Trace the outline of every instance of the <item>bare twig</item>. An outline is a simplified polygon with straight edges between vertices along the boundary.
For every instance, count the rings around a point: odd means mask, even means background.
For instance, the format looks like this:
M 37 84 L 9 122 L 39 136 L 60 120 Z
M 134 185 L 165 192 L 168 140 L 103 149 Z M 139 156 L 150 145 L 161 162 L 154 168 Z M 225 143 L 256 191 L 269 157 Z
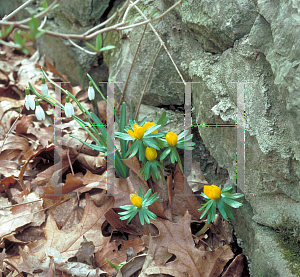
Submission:
M 46 23 L 47 19 L 47 16 L 45 16 L 42 23 L 40 25 L 38 29 L 39 31 L 43 28 Z
M 8 20 L 14 16 L 25 8 L 33 2 L 36 0 L 28 0 L 28 1 L 15 10 L 11 13 L 3 18 L 2 21 L 4 21 Z
M 149 80 L 156 61 L 159 53 L 162 47 L 162 46 L 161 44 L 157 52 L 149 73 L 143 90 L 140 99 L 135 115 L 135 120 L 137 120 L 138 113 L 139 111 L 143 96 L 144 96 Z
M 85 36 L 95 31 L 101 27 L 104 26 L 114 19 L 118 14 L 122 12 L 127 5 L 128 5 L 130 0 L 127 0 L 123 6 L 118 10 L 109 18 L 105 21 L 90 29 L 82 35 L 84 35 Z
M 67 156 L 70 168 L 73 176 L 74 176 L 74 173 L 72 165 L 69 154 L 69 148 L 67 148 Z
M 149 20 L 143 15 L 144 18 L 148 20 L 141 22 L 128 26 L 118 28 L 117 30 L 122 30 L 130 28 L 134 28 L 142 25 L 150 23 L 159 19 L 165 16 L 166 15 L 183 2 L 183 1 L 180 0 L 159 16 L 156 17 Z M 132 4 L 132 6 L 136 7 L 135 3 L 132 3 L 132 1 L 130 1 Z
M 125 92 L 129 78 L 130 75 L 133 67 L 134 62 L 136 57 L 141 44 L 141 42 L 144 36 L 147 26 L 147 23 L 144 28 L 144 30 L 142 34 L 136 50 L 135 54 L 131 63 L 131 64 L 127 78 L 121 95 L 120 100 L 120 101 L 117 108 L 116 113 L 118 113 L 123 99 L 124 97 Z
M 69 42 L 74 46 L 84 52 L 91 55 L 95 55 L 98 53 L 96 52 L 92 52 L 85 49 L 74 42 L 72 40 L 68 39 Z
M 182 75 L 179 70 L 174 61 L 170 53 L 165 45 L 165 44 L 155 29 L 151 23 L 149 23 L 149 25 L 153 31 L 154 33 L 158 38 L 161 44 L 164 48 L 172 62 L 181 79 L 184 84 L 185 85 L 186 85 Z M 147 18 L 141 10 L 135 5 L 134 4 L 135 9 L 147 20 Z M 180 3 L 183 1 L 179 1 Z M 131 1 L 130 1 L 131 3 L 133 2 Z
M 135 5 L 141 0 L 136 0 L 134 3 L 129 5 L 125 12 L 123 16 L 123 18 L 122 22 L 125 22 L 125 20 L 130 10 L 133 6 L 134 5 Z
M 43 11 L 34 16 L 35 18 L 39 18 L 48 15 L 46 14 L 52 10 L 52 8 L 61 0 L 56 0 Z M 31 19 L 32 18 L 28 18 L 21 21 L 18 21 L 18 24 L 24 24 L 28 23 Z
M 99 30 L 88 35 L 86 33 L 87 33 L 91 32 L 89 31 L 83 34 L 78 35 L 74 34 L 66 34 L 58 33 L 50 31 L 45 31 L 44 35 L 45 34 L 50 35 L 55 37 L 59 37 L 67 40 L 72 39 L 85 40 L 83 41 L 90 40 L 100 34 L 113 30 L 122 30 L 122 26 L 126 25 L 130 22 L 126 21 L 126 22 L 122 21 L 121 23 L 118 23 L 112 26 Z M 128 28 L 133 28 L 139 26 L 145 25 L 151 22 L 155 21 L 159 19 L 168 13 L 182 2 L 184 0 L 180 0 L 174 5 L 161 15 L 157 17 L 153 18 L 149 20 L 146 17 L 146 21 L 141 22 L 139 23 L 126 26 L 126 30 Z M 0 26 L 3 25 L 12 26 L 20 28 L 20 29 L 29 30 L 29 26 L 25 25 L 22 23 L 26 23 L 30 20 L 24 21 L 26 20 L 23 21 L 9 22 L 4 21 L 0 21 Z M 35 17 L 39 17 L 45 13 L 36 15 Z M 99 26 L 97 26 L 93 28 L 99 28 Z M 132 5 L 136 8 L 137 8 L 136 5 Z M 40 31 L 44 31 L 41 28 Z M 142 12 L 141 12 L 144 17 L 145 17 Z M 162 43 L 163 43 L 161 39 L 160 39 Z M 55 0 L 58 1 L 60 0 Z

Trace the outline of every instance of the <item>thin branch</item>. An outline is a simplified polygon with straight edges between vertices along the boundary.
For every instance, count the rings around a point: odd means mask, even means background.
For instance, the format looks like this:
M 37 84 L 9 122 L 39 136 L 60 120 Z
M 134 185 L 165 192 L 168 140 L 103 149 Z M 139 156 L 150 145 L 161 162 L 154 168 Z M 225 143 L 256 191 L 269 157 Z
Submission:
M 51 36 L 63 38 L 67 40 L 70 39 L 86 40 L 90 40 L 100 34 L 113 30 L 122 30 L 121 27 L 129 23 L 129 21 L 125 21 L 127 22 L 122 22 L 106 28 L 104 28 L 93 33 L 89 35 L 83 34 L 79 35 L 73 34 L 65 34 L 57 33 L 50 31 L 45 31 L 44 34 L 51 35 Z M 126 30 L 128 28 L 133 28 L 139 26 L 145 25 L 149 23 L 149 25 L 152 26 L 151 28 L 155 30 L 152 25 L 150 23 L 159 19 L 163 16 L 168 13 L 175 7 L 180 4 L 183 0 L 181 0 L 178 2 L 169 9 L 168 8 L 167 13 L 164 13 L 161 15 L 152 19 L 148 20 L 144 15 L 136 6 L 136 5 L 132 5 L 141 13 L 144 18 L 147 20 L 139 23 L 126 26 Z M 20 22 L 4 22 L 0 21 L 0 26 L 5 25 L 17 27 L 21 29 L 28 30 L 29 30 L 29 26 L 21 24 L 24 21 Z M 162 43 L 163 43 L 158 34 L 157 35 L 161 42 Z M 165 49 L 167 48 L 163 45 Z M 132 1 L 129 1 L 133 4 Z M 175 66 L 176 67 L 175 63 L 173 62 Z M 179 74 L 181 73 L 178 70 Z M 60 0 L 55 0 L 58 1 Z M 39 30 L 42 31 L 44 30 Z
M 47 19 L 47 15 L 46 15 L 43 20 L 43 21 L 40 25 L 38 29 L 39 30 L 41 30 L 44 26 L 46 23 Z
M 129 5 L 125 12 L 123 16 L 122 22 L 125 22 L 125 20 L 130 10 L 133 6 L 134 5 L 135 5 L 141 0 L 136 0 L 134 3 Z
M 125 92 L 129 78 L 130 75 L 133 67 L 134 62 L 136 57 L 141 44 L 141 42 L 144 36 L 147 26 L 147 23 L 144 28 L 144 30 L 142 34 L 136 50 L 135 54 L 131 63 L 130 69 L 127 77 L 126 80 L 122 93 L 120 99 L 120 101 L 117 108 L 116 113 L 118 113 L 123 99 L 124 97 Z
M 24 9 L 33 2 L 36 0 L 28 0 L 28 1 L 15 10 L 11 13 L 3 18 L 2 21 L 6 21 L 8 20 Z
M 84 52 L 91 55 L 95 55 L 98 53 L 96 52 L 92 52 L 85 49 L 74 42 L 72 40 L 68 39 L 69 42 L 74 46 Z
M 95 31 L 101 27 L 104 26 L 114 19 L 118 14 L 122 12 L 124 8 L 128 5 L 130 0 L 127 0 L 123 6 L 118 10 L 109 18 L 105 21 L 90 29 L 82 35 L 85 36 Z
M 155 58 L 152 65 L 147 79 L 143 90 L 140 99 L 137 110 L 136 109 L 135 120 L 137 120 L 137 118 L 139 111 L 141 103 L 147 87 L 152 71 L 154 67 L 154 65 L 157 59 L 159 53 L 162 47 L 162 45 L 160 45 L 159 49 L 156 54 Z
M 43 11 L 34 16 L 35 18 L 39 18 L 48 15 L 46 14 L 52 10 L 52 8 L 61 0 L 56 0 Z M 29 18 L 25 19 L 21 21 L 15 22 L 19 24 L 24 24 L 28 23 L 31 19 L 32 18 Z
M 154 33 L 158 38 L 161 44 L 164 48 L 172 62 L 181 79 L 184 84 L 185 85 L 186 85 L 182 75 L 179 70 L 174 61 L 170 53 L 165 45 L 165 44 L 155 29 L 151 23 L 149 23 L 149 25 L 153 31 Z M 135 5 L 134 4 L 135 9 L 147 20 L 147 18 L 141 10 Z M 182 0 L 180 2 L 181 4 Z M 133 2 L 131 1 L 130 1 L 131 3 Z
M 184 1 L 182 1 L 180 0 L 159 16 L 156 17 L 149 20 L 148 20 L 127 26 L 118 28 L 117 30 L 122 30 L 130 28 L 134 28 L 142 25 L 150 23 L 159 19 L 165 16 L 166 15 L 179 5 Z M 133 2 L 132 6 L 136 7 L 134 3 Z M 146 19 L 147 19 L 144 15 L 142 16 Z M 131 0 L 130 2 L 132 2 Z

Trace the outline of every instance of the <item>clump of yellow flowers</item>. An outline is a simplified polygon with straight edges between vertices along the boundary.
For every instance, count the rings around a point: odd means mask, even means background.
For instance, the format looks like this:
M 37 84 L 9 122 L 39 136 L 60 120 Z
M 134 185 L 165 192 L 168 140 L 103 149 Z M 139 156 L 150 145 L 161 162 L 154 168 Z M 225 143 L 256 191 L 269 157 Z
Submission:
M 159 167 L 162 173 L 163 166 L 163 160 L 170 154 L 171 163 L 178 162 L 182 171 L 182 165 L 177 150 L 177 148 L 192 150 L 194 143 L 192 142 L 187 146 L 186 142 L 192 139 L 192 136 L 187 136 L 187 130 L 178 135 L 173 132 L 166 132 L 160 131 L 160 128 L 164 126 L 170 117 L 166 117 L 166 112 L 164 112 L 156 122 L 146 121 L 145 117 L 139 124 L 134 120 L 129 120 L 130 126 L 126 126 L 123 132 L 116 132 L 116 137 L 128 142 L 131 142 L 131 146 L 128 149 L 125 156 L 131 159 L 135 154 L 143 165 L 139 175 L 143 175 L 143 179 L 148 180 L 151 176 L 156 181 L 159 177 Z

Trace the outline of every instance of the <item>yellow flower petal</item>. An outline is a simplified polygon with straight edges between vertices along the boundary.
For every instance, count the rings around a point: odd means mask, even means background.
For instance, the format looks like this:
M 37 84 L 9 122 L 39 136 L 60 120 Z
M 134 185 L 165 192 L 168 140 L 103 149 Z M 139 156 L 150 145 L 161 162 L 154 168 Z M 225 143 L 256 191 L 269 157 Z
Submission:
M 143 138 L 145 130 L 144 129 L 144 128 L 135 123 L 134 126 L 134 135 L 135 135 L 137 139 L 139 139 Z
M 143 207 L 142 206 L 142 198 L 139 196 L 135 194 L 130 194 L 130 199 L 133 205 L 139 208 Z
M 147 147 L 145 151 L 145 155 L 147 159 L 148 160 L 150 161 L 156 158 L 157 157 L 157 153 L 156 149 L 149 147 Z
M 132 130 L 128 130 L 128 134 L 135 139 L 137 139 L 133 131 Z
M 208 186 L 210 185 L 205 185 L 203 191 L 205 195 L 211 199 L 217 199 L 221 197 L 221 190 L 218 186 L 214 185 Z
M 143 127 L 145 131 L 151 127 L 155 125 L 155 123 L 153 122 L 149 122 L 149 121 L 143 125 Z M 155 130 L 155 131 L 150 134 L 158 133 L 158 130 Z
M 172 132 L 168 132 L 166 136 L 166 139 L 169 145 L 171 146 L 175 146 L 177 143 L 178 139 L 178 135 Z

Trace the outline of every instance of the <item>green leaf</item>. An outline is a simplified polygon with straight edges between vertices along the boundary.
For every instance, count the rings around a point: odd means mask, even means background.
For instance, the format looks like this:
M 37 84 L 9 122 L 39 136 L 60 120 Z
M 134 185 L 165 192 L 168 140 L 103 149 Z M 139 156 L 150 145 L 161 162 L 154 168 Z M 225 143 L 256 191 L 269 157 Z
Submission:
M 161 161 L 170 153 L 171 149 L 172 148 L 168 148 L 166 149 L 165 149 L 163 153 L 160 155 L 160 161 Z
M 16 44 L 19 44 L 21 48 L 23 46 L 25 42 L 24 42 L 22 38 L 19 34 L 20 33 L 15 32 L 14 37 L 15 35 L 15 40 Z
M 143 195 L 141 186 L 139 186 L 138 196 L 142 198 L 143 200 Z
M 59 4 L 55 4 L 57 5 L 54 5 L 52 9 L 51 10 L 51 11 L 57 8 L 58 6 L 59 8 Z
M 144 136 L 150 134 L 161 127 L 160 125 L 155 125 L 151 127 L 145 131 Z
M 140 140 L 138 141 L 139 151 L 139 159 L 142 163 L 144 161 L 145 157 L 145 150 L 143 144 L 144 143 Z
M 198 209 L 199 211 L 205 207 L 206 205 L 206 208 L 200 218 L 200 219 L 204 217 L 204 216 L 211 207 L 213 205 L 213 201 L 209 201 L 205 204 L 204 204 L 202 208 Z
M 177 159 L 176 151 L 177 153 L 176 148 L 173 148 L 172 146 L 171 151 L 170 157 L 171 159 L 171 163 L 175 163 L 175 162 Z
M 224 219 L 227 220 L 227 215 L 224 209 L 224 204 L 222 200 L 224 199 L 221 199 L 218 203 L 217 205 L 220 212 Z
M 48 1 L 44 0 L 43 5 L 42 5 L 45 10 L 48 6 L 47 2 Z
M 69 135 L 74 138 L 75 138 L 87 146 L 91 148 L 100 152 L 106 153 L 104 152 L 106 152 L 106 148 L 102 145 L 96 145 L 87 143 L 78 138 L 73 135 Z
M 151 194 L 151 189 L 149 189 L 145 195 L 143 199 L 143 200 L 147 200 Z
M 226 195 L 226 198 L 234 199 L 238 199 L 239 198 L 244 197 L 244 194 L 238 193 L 234 193 L 236 194 L 230 194 Z
M 229 207 L 225 204 L 224 205 L 224 209 L 226 213 L 229 218 L 233 219 L 234 217 Z
M 140 212 L 139 210 L 139 217 L 141 225 L 144 225 L 144 218 L 142 213 L 142 209 Z
M 155 10 L 152 14 L 151 18 L 152 16 L 152 18 L 156 16 L 157 12 L 157 10 Z
M 87 45 L 94 50 L 94 51 L 99 52 L 99 51 L 96 47 L 91 44 L 87 42 L 86 43 Z
M 182 5 L 188 5 L 188 2 L 187 1 L 183 1 Z
M 108 264 L 109 264 L 111 268 L 119 269 L 118 266 L 112 263 L 106 258 L 107 259 L 105 259 Z
M 188 130 L 186 130 L 184 131 L 178 135 L 178 140 L 179 140 L 185 136 L 188 132 Z
M 243 205 L 243 204 L 237 201 L 232 200 L 225 197 L 221 198 L 221 199 L 230 206 L 234 208 L 237 208 Z
M 101 51 L 100 50 L 102 46 L 102 36 L 100 33 L 96 38 L 96 47 L 97 51 Z
M 132 138 L 129 134 L 118 132 L 116 132 L 115 135 L 116 137 L 121 139 L 124 140 L 134 140 L 134 138 Z
M 151 147 L 157 150 L 161 150 L 160 149 L 157 145 L 157 144 L 154 140 L 150 138 L 148 139 L 149 138 L 145 138 L 144 137 L 143 142 L 146 146 Z
M 139 148 L 138 141 L 134 142 L 128 150 L 125 155 L 127 157 L 127 154 L 128 156 L 131 151 L 132 151 L 132 153 L 128 158 L 130 158 L 134 156 L 137 152 Z
M 28 49 L 27 48 L 23 48 L 22 51 L 24 54 L 28 55 L 29 53 Z
M 36 37 L 37 32 L 38 34 L 38 28 L 39 24 L 37 19 L 35 18 L 33 16 L 29 22 L 29 33 L 31 37 L 31 39 L 35 39 Z
M 100 52 L 110 50 L 115 48 L 116 47 L 112 45 L 108 45 L 108 46 L 103 47 L 99 50 Z

